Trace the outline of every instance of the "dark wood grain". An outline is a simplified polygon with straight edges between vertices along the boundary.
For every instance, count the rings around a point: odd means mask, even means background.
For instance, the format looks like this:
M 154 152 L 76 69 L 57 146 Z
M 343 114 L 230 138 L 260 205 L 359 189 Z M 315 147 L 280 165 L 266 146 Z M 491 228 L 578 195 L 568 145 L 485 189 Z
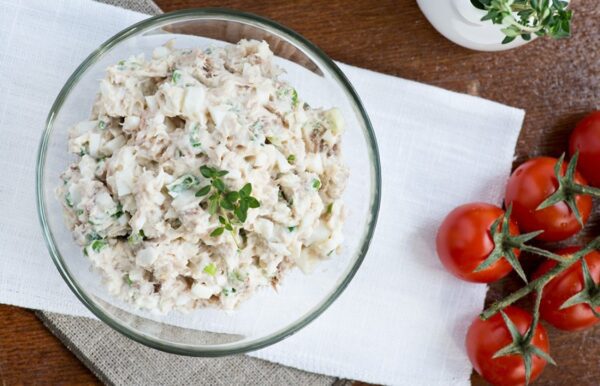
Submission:
M 0 382 L 1 386 L 20 384 L 50 384 L 54 385 L 67 384 L 93 385 L 100 383 L 95 377 L 64 345 L 48 331 L 32 311 L 5 305 L 0 305 Z
M 456 46 L 439 35 L 421 14 L 414 0 L 378 0 L 260 1 L 228 0 L 213 1 L 191 0 L 156 0 L 164 11 L 195 7 L 227 7 L 255 13 L 271 18 L 296 30 L 318 45 L 334 59 L 350 64 L 494 100 L 527 110 L 527 115 L 515 154 L 517 163 L 529 157 L 542 154 L 557 155 L 563 152 L 570 130 L 585 113 L 600 107 L 600 2 L 596 0 L 572 0 L 575 15 L 572 38 L 560 41 L 541 39 L 515 50 L 498 53 L 475 52 Z M 7 384 L 36 380 L 40 382 L 59 383 L 90 382 L 94 379 L 35 318 L 31 312 L 0 305 L 0 381 Z M 600 374 L 600 328 L 574 334 L 560 333 L 549 327 L 553 355 L 561 367 L 547 368 L 536 385 L 598 385 Z M 502 297 L 520 285 L 516 278 L 510 277 L 491 287 L 487 301 Z M 600 225 L 597 217 L 584 237 L 600 233 Z M 486 384 L 475 374 L 472 383 L 477 386 Z M 526 257 L 528 270 L 535 266 L 536 260 Z

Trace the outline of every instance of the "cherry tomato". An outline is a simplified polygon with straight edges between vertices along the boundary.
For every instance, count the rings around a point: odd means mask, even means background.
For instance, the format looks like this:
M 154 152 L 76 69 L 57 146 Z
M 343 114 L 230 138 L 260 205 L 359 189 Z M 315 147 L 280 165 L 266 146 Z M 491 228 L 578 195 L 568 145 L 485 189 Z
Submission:
M 578 304 L 561 310 L 560 308 L 564 302 L 584 289 L 584 285 L 582 267 L 581 263 L 576 263 L 564 271 L 549 282 L 544 289 L 540 306 L 540 313 L 541 317 L 556 328 L 569 331 L 575 331 L 584 329 L 592 326 L 596 324 L 600 321 L 593 313 L 590 306 L 586 304 Z M 585 257 L 591 276 L 597 284 L 600 280 L 600 253 L 596 252 L 592 252 Z M 533 276 L 534 280 L 538 278 L 556 266 L 557 262 L 553 260 L 548 260 L 540 265 Z M 569 248 L 558 252 L 559 255 L 564 256 L 570 255 L 578 251 L 581 248 Z M 595 309 L 600 312 L 600 306 Z
M 594 111 L 578 123 L 570 138 L 570 153 L 572 157 L 579 150 L 578 169 L 591 185 L 596 187 L 600 187 L 600 111 Z
M 484 270 L 477 272 L 473 272 L 490 254 L 493 250 L 495 245 L 490 233 L 490 228 L 497 219 L 504 215 L 504 211 L 500 208 L 490 204 L 482 203 L 472 203 L 455 208 L 444 220 L 438 232 L 436 241 L 438 256 L 447 270 L 459 278 L 467 281 L 485 283 L 493 282 L 507 275 L 513 268 L 503 257 Z M 512 235 L 519 235 L 519 230 L 515 223 L 511 220 L 509 224 L 509 230 Z M 520 251 L 514 249 L 515 255 L 519 256 Z
M 484 379 L 495 385 L 509 386 L 525 384 L 525 366 L 521 355 L 511 355 L 493 358 L 495 353 L 513 342 L 511 335 L 500 313 L 498 313 L 485 321 L 477 317 L 472 323 L 467 333 L 466 342 L 468 356 L 474 368 Z M 525 334 L 532 322 L 531 314 L 517 307 L 509 306 L 503 310 L 507 316 L 515 325 L 520 333 Z M 546 331 L 539 323 L 531 343 L 546 353 L 549 353 L 549 342 Z M 546 365 L 546 361 L 538 356 L 533 355 L 530 382 L 534 381 L 539 376 Z
M 566 239 L 578 233 L 582 228 L 573 212 L 565 202 L 560 202 L 542 210 L 537 210 L 538 206 L 555 192 L 559 185 L 555 175 L 554 169 L 558 160 L 550 157 L 540 157 L 529 160 L 517 168 L 509 179 L 506 190 L 505 199 L 506 206 L 513 204 L 513 216 L 522 232 L 545 231 L 537 238 L 546 241 L 558 241 Z M 576 195 L 575 200 L 584 224 L 588 221 L 592 208 L 592 197 L 585 195 Z M 576 183 L 586 185 L 587 181 L 577 172 L 574 179 Z M 566 170 L 567 166 L 563 164 L 563 176 Z

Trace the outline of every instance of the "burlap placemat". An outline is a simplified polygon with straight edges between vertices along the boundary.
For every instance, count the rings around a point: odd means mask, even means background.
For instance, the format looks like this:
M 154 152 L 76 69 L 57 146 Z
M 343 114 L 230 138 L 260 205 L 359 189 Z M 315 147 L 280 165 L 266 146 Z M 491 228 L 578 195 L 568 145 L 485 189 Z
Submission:
M 310 373 L 242 355 L 220 358 L 194 358 L 164 353 L 147 347 L 126 338 L 99 321 L 40 311 L 37 315 L 51 332 L 59 338 L 67 348 L 71 351 L 104 383 L 118 385 L 205 385 L 333 385 L 343 385 L 347 381 L 341 381 L 331 377 Z M 153 15 L 161 13 L 160 8 L 151 0 L 96 0 L 106 3 Z

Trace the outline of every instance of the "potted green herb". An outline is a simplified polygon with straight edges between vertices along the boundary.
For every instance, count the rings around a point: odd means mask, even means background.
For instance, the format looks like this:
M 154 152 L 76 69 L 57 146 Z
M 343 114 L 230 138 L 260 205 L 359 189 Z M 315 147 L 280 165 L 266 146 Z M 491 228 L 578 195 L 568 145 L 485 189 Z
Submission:
M 571 30 L 570 26 L 572 15 L 572 10 L 568 9 L 568 1 L 562 0 L 451 0 L 447 1 L 431 0 L 417 0 L 422 11 L 435 28 L 443 35 L 457 44 L 476 50 L 489 51 L 503 50 L 520 46 L 539 36 L 547 36 L 553 38 L 560 38 L 569 37 Z
M 494 24 L 504 25 L 501 31 L 505 36 L 501 44 L 507 44 L 519 37 L 526 41 L 530 40 L 532 36 L 547 36 L 558 39 L 570 36 L 570 24 L 573 12 L 567 8 L 569 2 L 561 0 L 470 0 L 474 7 L 487 12 L 480 21 L 490 21 Z

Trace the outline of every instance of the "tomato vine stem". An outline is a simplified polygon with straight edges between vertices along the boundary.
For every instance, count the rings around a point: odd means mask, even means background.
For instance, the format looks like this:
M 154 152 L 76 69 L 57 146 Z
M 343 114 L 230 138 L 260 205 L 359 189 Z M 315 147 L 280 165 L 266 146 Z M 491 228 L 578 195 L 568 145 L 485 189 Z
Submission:
M 555 277 L 579 261 L 592 251 L 600 251 L 600 237 L 597 237 L 584 248 L 577 252 L 560 260 L 556 266 L 538 278 L 530 282 L 523 287 L 504 298 L 494 303 L 479 315 L 485 321 L 503 309 L 519 300 L 534 291 L 541 294 L 545 285 Z M 534 311 L 534 321 L 539 319 L 539 304 L 537 301 Z

